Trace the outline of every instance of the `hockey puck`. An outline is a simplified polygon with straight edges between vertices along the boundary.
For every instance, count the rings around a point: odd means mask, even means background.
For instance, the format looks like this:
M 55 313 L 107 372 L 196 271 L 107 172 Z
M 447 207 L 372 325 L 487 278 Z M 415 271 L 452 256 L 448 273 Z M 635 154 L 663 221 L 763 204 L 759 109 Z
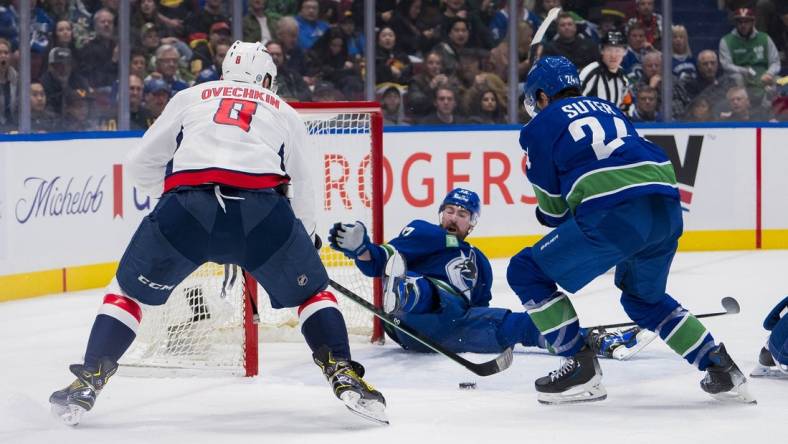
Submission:
M 459 384 L 459 388 L 463 390 L 472 390 L 477 388 L 477 386 L 475 382 L 460 382 Z

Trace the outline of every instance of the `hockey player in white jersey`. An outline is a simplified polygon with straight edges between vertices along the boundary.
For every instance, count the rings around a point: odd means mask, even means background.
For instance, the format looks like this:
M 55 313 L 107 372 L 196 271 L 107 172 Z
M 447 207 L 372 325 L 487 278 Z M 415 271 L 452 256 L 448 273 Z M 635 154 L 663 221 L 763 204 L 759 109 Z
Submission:
M 305 159 L 306 128 L 296 112 L 275 94 L 276 66 L 262 44 L 236 41 L 227 53 L 222 66 L 223 80 L 207 82 L 177 93 L 126 160 L 126 169 L 139 188 L 161 197 L 153 211 L 143 219 L 121 259 L 115 279 L 110 284 L 91 331 L 83 363 L 70 366 L 77 379 L 67 387 L 50 395 L 53 412 L 69 425 L 77 424 L 117 369 L 117 362 L 132 342 L 142 317 L 141 304 L 163 305 L 175 287 L 202 264 L 208 261 L 242 266 L 264 287 L 274 308 L 298 307 L 302 333 L 336 396 L 352 411 L 374 421 L 386 423 L 384 396 L 363 380 L 364 368 L 351 359 L 345 323 L 332 293 L 326 290 L 329 278 L 316 250 L 321 242 L 315 231 L 313 175 Z

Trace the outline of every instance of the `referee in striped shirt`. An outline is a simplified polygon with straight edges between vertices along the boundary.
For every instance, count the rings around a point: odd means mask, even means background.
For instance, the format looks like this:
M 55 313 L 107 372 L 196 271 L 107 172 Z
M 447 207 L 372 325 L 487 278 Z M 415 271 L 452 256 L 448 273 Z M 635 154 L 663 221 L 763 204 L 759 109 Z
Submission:
M 581 83 L 582 92 L 584 96 L 595 96 L 609 101 L 624 109 L 629 106 L 631 100 L 628 96 L 629 84 L 621 64 L 626 53 L 626 44 L 623 34 L 618 31 L 611 31 L 603 36 L 601 43 L 601 60 L 591 63 L 581 70 L 579 75 Z

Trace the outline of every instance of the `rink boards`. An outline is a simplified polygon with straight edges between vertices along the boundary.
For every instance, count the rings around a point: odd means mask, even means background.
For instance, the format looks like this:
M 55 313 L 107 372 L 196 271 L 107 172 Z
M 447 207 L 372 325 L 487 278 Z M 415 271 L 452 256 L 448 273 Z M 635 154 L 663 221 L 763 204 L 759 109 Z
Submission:
M 134 229 L 151 207 L 151 198 L 138 192 L 124 177 L 122 159 L 138 140 L 139 132 L 0 136 L 0 301 L 64 291 L 98 287 L 107 284 Z M 414 218 L 437 221 L 437 206 L 447 190 L 460 186 L 478 191 L 483 205 L 481 221 L 469 240 L 493 258 L 508 257 L 546 233 L 533 216 L 536 200 L 524 173 L 525 158 L 518 144 L 519 126 L 465 127 L 441 127 L 387 128 L 384 134 L 384 232 L 388 239 Z M 685 234 L 679 247 L 683 250 L 706 250 L 788 248 L 788 175 L 784 174 L 788 159 L 788 126 L 775 124 L 727 126 L 713 125 L 640 127 L 639 132 L 664 148 L 676 169 L 685 217 Z M 356 184 L 369 172 L 351 156 L 344 160 L 340 151 L 330 161 L 347 161 L 351 173 L 344 177 L 330 177 L 336 169 L 327 168 L 318 185 L 325 211 L 335 212 L 342 206 L 364 205 L 368 199 Z

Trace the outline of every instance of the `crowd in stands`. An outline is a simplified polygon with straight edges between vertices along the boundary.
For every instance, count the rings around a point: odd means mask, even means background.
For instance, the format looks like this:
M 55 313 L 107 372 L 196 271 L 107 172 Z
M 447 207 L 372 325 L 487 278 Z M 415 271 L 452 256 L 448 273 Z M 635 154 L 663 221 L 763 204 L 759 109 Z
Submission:
M 563 11 L 547 33 L 540 52 L 545 55 L 563 55 L 578 65 L 584 94 L 598 96 L 614 102 L 637 122 L 662 121 L 662 63 L 672 63 L 672 119 L 691 121 L 788 121 L 788 0 L 718 0 L 720 9 L 728 11 L 731 31 L 719 37 L 719 47 L 693 52 L 687 29 L 678 22 L 672 26 L 672 61 L 664 60 L 660 51 L 664 22 L 653 0 L 517 0 L 518 60 L 510 61 L 508 48 L 509 2 L 500 0 L 379 0 L 375 2 L 375 61 L 364 60 L 364 1 L 356 0 L 245 0 L 242 22 L 243 40 L 264 42 L 278 68 L 278 93 L 287 101 L 363 100 L 365 71 L 374 68 L 386 125 L 440 124 L 506 124 L 508 63 L 516 62 L 519 81 L 524 82 L 531 65 L 527 52 L 534 32 L 552 7 L 563 6 Z M 121 0 L 31 0 L 31 123 L 33 132 L 117 129 L 118 63 L 118 11 Z M 230 2 L 219 0 L 130 0 L 131 44 L 129 90 L 132 129 L 145 129 L 156 119 L 172 95 L 192 85 L 219 79 L 221 64 L 232 42 Z M 0 132 L 14 131 L 18 126 L 19 92 L 19 0 L 0 0 Z M 519 122 L 528 119 L 519 108 Z

